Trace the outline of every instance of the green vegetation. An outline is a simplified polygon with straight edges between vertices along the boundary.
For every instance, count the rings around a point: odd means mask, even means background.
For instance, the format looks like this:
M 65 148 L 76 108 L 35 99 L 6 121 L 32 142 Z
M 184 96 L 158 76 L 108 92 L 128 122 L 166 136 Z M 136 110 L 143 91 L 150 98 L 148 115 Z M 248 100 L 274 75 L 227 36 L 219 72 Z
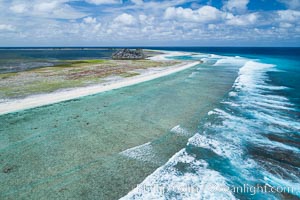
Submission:
M 75 64 L 82 63 L 94 64 L 98 64 L 103 63 L 108 61 L 106 60 L 81 60 L 79 61 L 74 61 Z
M 180 63 L 177 61 L 165 61 L 137 60 L 69 60 L 71 61 L 66 61 L 62 64 L 49 67 L 44 67 L 16 73 L 12 73 L 0 74 L 0 99 L 7 98 L 13 98 L 22 97 L 34 94 L 45 93 L 56 91 L 60 89 L 85 86 L 95 84 L 102 83 L 105 77 L 112 76 L 119 76 L 123 78 L 133 77 L 140 74 L 134 70 L 140 69 L 138 70 L 157 67 L 165 67 Z
M 17 75 L 17 73 L 11 72 L 12 73 L 0 74 L 0 79 L 5 79 L 10 78 Z
M 110 61 L 108 60 L 65 60 L 67 61 L 62 61 L 61 60 L 62 64 L 58 64 L 50 67 L 45 67 L 49 69 L 61 68 L 78 67 L 84 66 L 88 64 L 102 64 Z M 43 70 L 44 68 L 39 68 L 37 69 L 33 69 L 33 71 L 36 70 L 36 71 L 40 71 L 41 69 Z
M 126 78 L 135 76 L 140 75 L 140 73 L 134 72 L 127 72 L 120 74 L 120 76 Z

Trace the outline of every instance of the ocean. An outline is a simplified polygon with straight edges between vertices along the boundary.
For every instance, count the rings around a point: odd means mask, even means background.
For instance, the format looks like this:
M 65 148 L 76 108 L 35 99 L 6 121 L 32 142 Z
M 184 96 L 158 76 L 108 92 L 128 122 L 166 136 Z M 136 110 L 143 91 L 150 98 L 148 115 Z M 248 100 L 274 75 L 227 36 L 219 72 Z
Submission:
M 300 52 L 298 48 L 194 48 L 185 50 L 196 52 L 216 53 L 224 55 L 215 62 L 214 66 L 240 65 L 238 75 L 231 89 L 216 108 L 208 112 L 205 120 L 199 125 L 197 133 L 189 139 L 186 147 L 173 156 L 167 163 L 152 174 L 138 187 L 123 199 L 299 199 L 300 195 L 300 148 L 300 106 Z M 182 58 L 180 59 L 192 59 L 194 57 Z
M 49 198 L 68 199 L 149 199 L 300 199 L 300 48 L 241 48 L 219 47 L 176 47 L 164 48 L 152 47 L 154 49 L 191 52 L 175 58 L 185 60 L 203 60 L 201 64 L 178 73 L 137 85 L 69 101 L 0 116 L 0 183 L 0 197 L 4 199 L 45 199 Z
M 70 60 L 101 59 L 110 59 L 111 55 L 114 50 L 113 48 L 61 48 L 37 48 L 32 48 L 26 47 L 28 48 L 0 48 L 0 73 L 18 72 L 36 68 L 46 67 L 53 66 L 58 64 L 62 64 L 66 61 Z

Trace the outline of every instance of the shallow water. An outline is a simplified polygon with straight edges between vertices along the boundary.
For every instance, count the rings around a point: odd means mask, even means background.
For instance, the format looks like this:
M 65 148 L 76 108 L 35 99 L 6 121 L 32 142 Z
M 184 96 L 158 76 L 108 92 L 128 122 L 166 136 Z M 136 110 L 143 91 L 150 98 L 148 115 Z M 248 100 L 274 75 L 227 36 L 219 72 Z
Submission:
M 213 66 L 209 64 L 202 64 L 187 70 L 162 78 L 136 85 L 96 95 L 16 113 L 0 116 L 0 157 L 1 161 L 0 166 L 0 190 L 1 198 L 8 199 L 47 199 L 51 198 L 70 199 L 116 199 L 125 195 L 157 168 L 165 163 L 171 156 L 184 147 L 188 140 L 195 132 L 201 120 L 209 110 L 213 109 L 228 91 L 237 75 L 239 66 Z

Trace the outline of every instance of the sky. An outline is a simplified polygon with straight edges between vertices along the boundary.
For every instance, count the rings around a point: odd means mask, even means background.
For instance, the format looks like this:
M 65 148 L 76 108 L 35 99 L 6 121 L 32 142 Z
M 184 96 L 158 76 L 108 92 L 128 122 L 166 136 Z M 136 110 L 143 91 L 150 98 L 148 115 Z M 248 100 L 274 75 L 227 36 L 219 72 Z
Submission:
M 124 46 L 300 46 L 300 0 L 176 0 L 163 1 L 159 0 L 0 0 L 0 46 Z

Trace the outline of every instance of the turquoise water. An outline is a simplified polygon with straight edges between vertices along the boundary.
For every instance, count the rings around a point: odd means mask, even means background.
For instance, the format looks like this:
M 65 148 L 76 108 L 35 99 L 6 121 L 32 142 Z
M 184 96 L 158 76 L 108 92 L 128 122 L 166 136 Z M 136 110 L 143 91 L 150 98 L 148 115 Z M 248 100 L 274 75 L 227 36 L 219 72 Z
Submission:
M 197 53 L 187 56 L 181 56 L 176 59 L 197 60 L 202 59 L 204 63 L 181 72 L 141 84 L 87 97 L 34 109 L 0 116 L 0 199 L 117 199 L 124 196 L 124 199 L 299 199 L 300 179 L 299 147 L 300 117 L 299 111 L 300 101 L 300 70 L 299 49 L 263 48 L 215 48 L 210 49 L 194 48 L 183 48 L 183 50 Z M 259 187 L 268 189 L 266 191 L 258 191 Z M 271 188 L 280 189 L 271 193 Z M 242 191 L 241 186 L 249 190 Z
M 127 195 L 123 199 L 300 199 L 300 165 L 299 161 L 300 153 L 300 124 L 299 93 L 300 70 L 299 49 L 292 51 L 287 56 L 285 51 L 281 56 L 276 49 L 274 54 L 268 51 L 268 55 L 237 54 L 233 57 L 224 57 L 218 60 L 216 64 L 221 66 L 232 65 L 243 62 L 231 91 L 221 100 L 219 105 L 209 112 L 206 118 L 200 125 L 194 136 L 190 138 L 186 146 L 176 154 L 163 166 L 145 180 L 142 184 Z
M 206 64 L 202 64 L 181 72 L 165 77 L 133 86 L 74 100 L 16 113 L 0 116 L 0 161 L 0 191 L 1 199 L 116 199 L 125 195 L 157 168 L 162 165 L 175 153 L 184 147 L 189 137 L 193 136 L 202 117 L 217 104 L 230 89 L 233 82 L 237 75 L 238 66 L 215 67 Z

